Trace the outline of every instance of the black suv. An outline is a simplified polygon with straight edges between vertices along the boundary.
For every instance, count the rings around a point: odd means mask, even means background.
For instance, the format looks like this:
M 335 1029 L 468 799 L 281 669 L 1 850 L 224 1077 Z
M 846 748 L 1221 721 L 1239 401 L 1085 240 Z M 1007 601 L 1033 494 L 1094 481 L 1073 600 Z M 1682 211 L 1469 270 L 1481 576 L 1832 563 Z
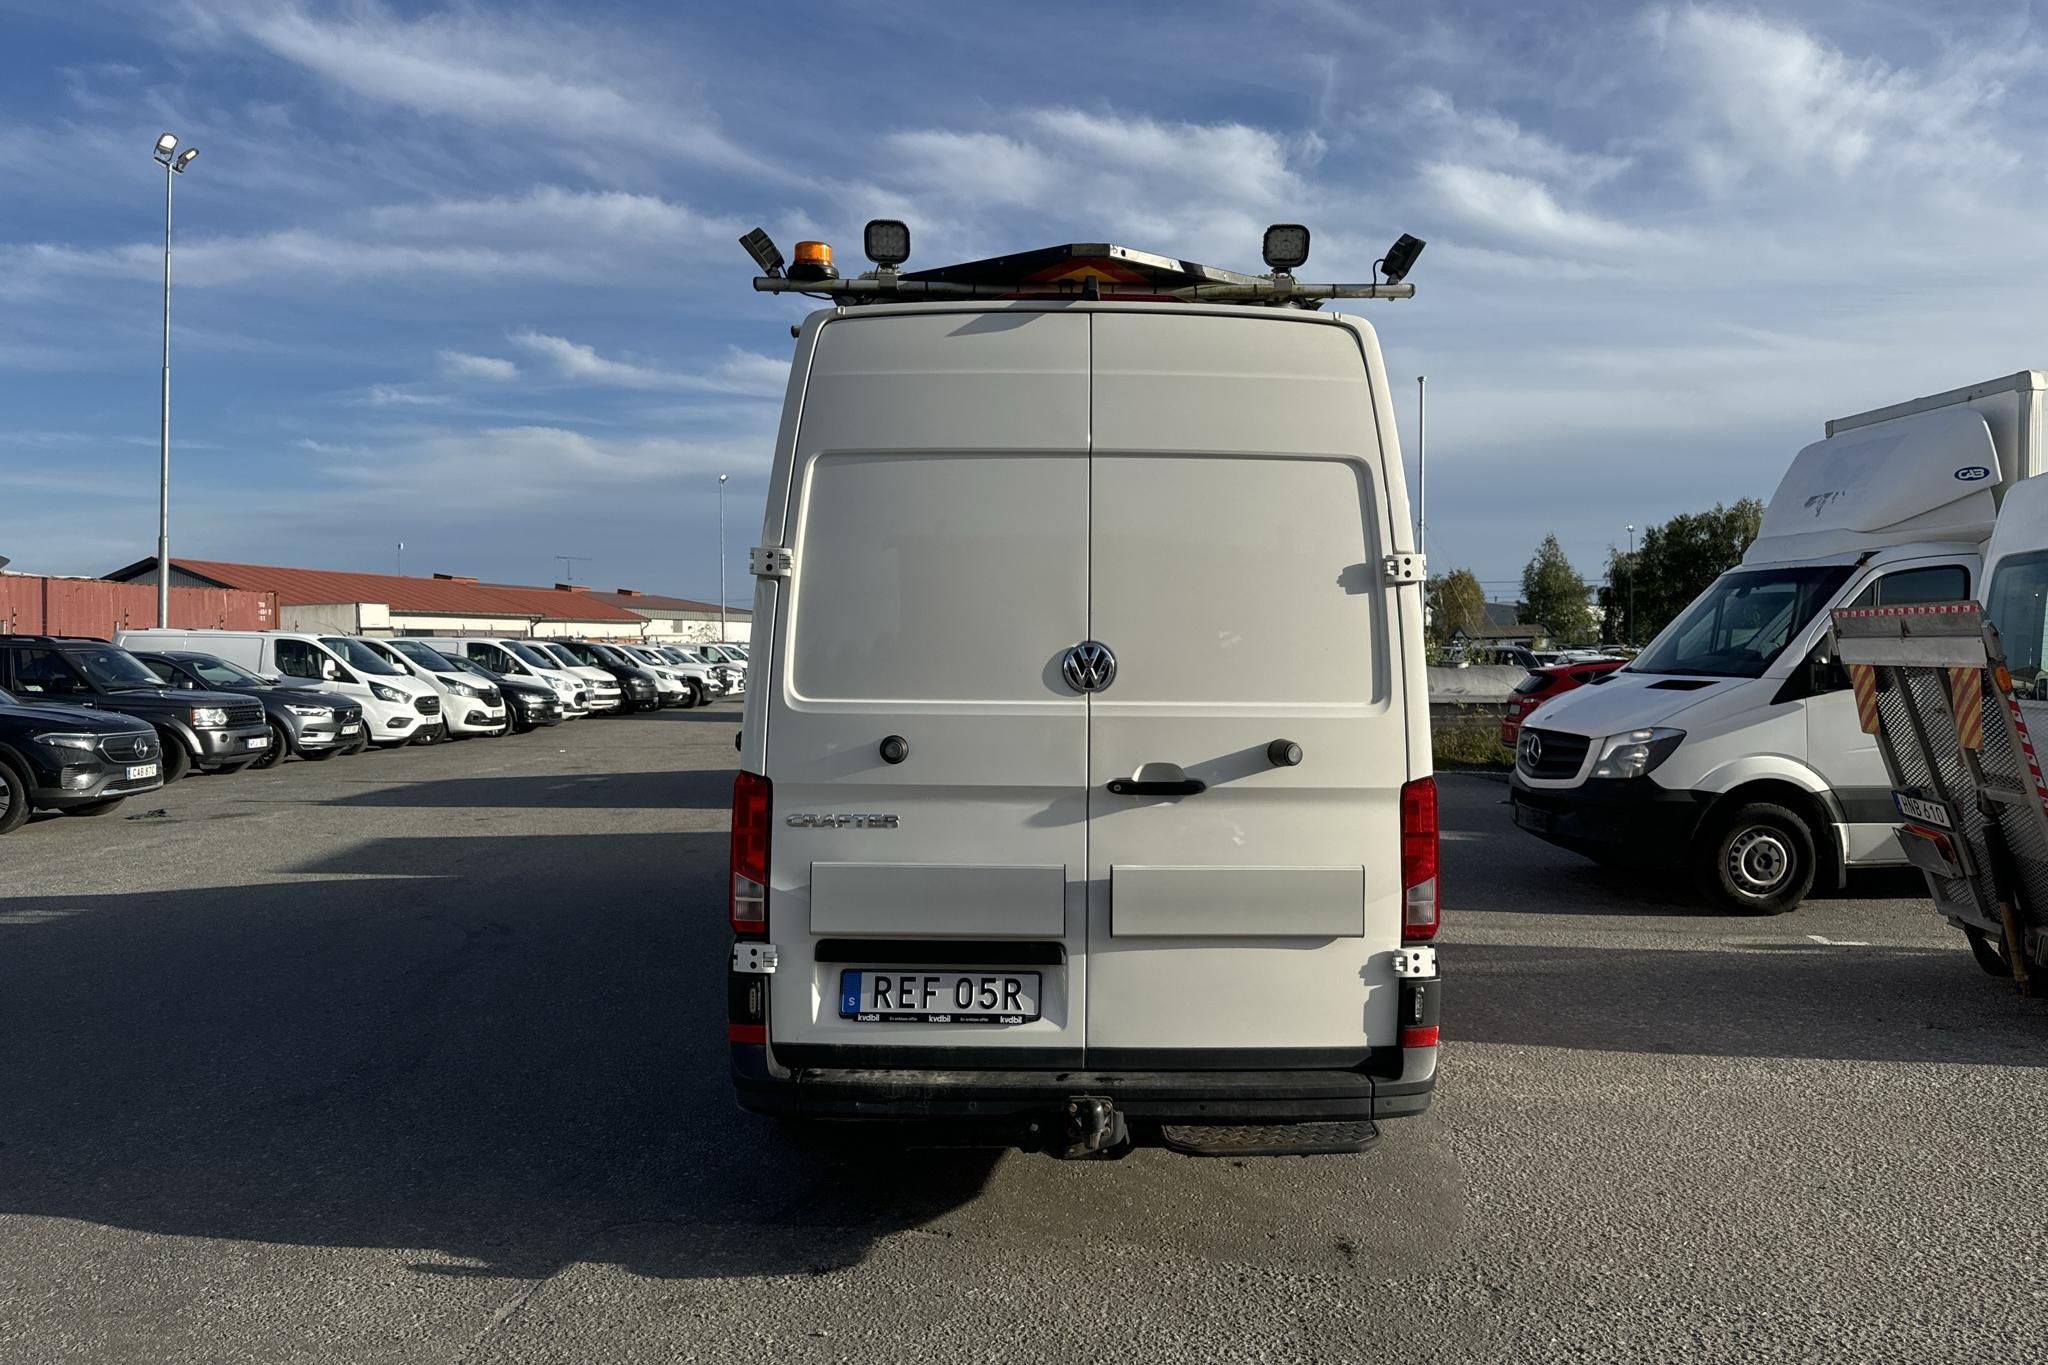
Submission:
M 0 637 L 0 684 L 24 704 L 78 706 L 125 714 L 152 724 L 162 741 L 162 781 L 175 782 L 195 767 L 205 771 L 237 771 L 264 754 L 272 743 L 261 702 L 237 693 L 172 691 L 133 655 L 105 640 L 80 637 L 19 635 Z
M 161 788 L 161 740 L 147 722 L 87 708 L 51 705 L 23 705 L 0 689 L 0 835 L 18 828 L 34 809 L 51 809 L 78 815 L 98 815 L 115 809 L 127 797 Z
M 565 650 L 581 664 L 608 672 L 618 681 L 622 689 L 625 710 L 658 710 L 662 704 L 655 674 L 612 648 L 574 639 L 551 638 L 545 642 Z
M 263 707 L 272 743 L 250 766 L 259 770 L 275 767 L 291 754 L 307 760 L 323 760 L 358 747 L 364 738 L 362 709 L 357 702 L 343 695 L 275 684 L 235 664 L 201 651 L 133 651 L 166 687 L 179 691 L 229 690 L 255 698 Z

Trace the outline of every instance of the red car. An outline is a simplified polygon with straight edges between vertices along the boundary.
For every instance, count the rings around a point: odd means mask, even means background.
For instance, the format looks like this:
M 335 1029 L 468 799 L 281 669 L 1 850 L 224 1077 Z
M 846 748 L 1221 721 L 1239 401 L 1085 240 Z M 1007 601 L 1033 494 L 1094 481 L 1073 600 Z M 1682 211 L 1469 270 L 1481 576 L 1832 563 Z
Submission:
M 1500 742 L 1511 747 L 1515 745 L 1522 720 L 1554 695 L 1583 685 L 1604 674 L 1620 668 L 1628 662 L 1624 658 L 1547 666 L 1532 670 L 1529 677 L 1517 686 L 1506 707 L 1500 731 Z

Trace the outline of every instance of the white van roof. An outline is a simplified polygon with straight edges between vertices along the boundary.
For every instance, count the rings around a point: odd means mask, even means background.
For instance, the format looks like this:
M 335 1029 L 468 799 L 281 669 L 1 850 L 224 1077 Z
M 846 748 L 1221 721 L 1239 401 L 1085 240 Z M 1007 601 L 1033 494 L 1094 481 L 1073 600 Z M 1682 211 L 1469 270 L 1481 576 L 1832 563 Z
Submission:
M 1757 538 L 1744 557 L 1744 564 L 1803 559 L 1913 542 L 1981 543 L 1990 535 L 1997 516 L 1997 493 L 2007 478 L 1985 417 L 1970 406 L 1958 405 L 1911 413 L 1869 425 L 1844 429 L 1799 451 L 1767 506 Z
M 2007 491 L 1986 555 L 1984 582 L 1989 583 L 2000 559 L 2008 555 L 2048 549 L 2048 474 L 2020 481 Z

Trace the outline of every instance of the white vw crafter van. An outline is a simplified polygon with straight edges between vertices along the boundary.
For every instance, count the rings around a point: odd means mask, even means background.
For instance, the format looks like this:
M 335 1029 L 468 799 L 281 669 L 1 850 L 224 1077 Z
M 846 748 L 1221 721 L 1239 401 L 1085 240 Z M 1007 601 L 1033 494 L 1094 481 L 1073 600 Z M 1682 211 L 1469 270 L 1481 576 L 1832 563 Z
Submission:
M 1711 898 L 1737 910 L 1773 914 L 1795 908 L 1816 883 L 1839 887 L 1850 868 L 1902 864 L 1890 784 L 1874 737 L 1862 731 L 1846 671 L 1829 653 L 1830 608 L 1948 602 L 1980 594 L 1979 561 L 2006 489 L 2041 470 L 2042 372 L 2024 373 L 1829 422 L 1825 439 L 1800 450 L 1766 509 L 1759 535 L 1738 567 L 1721 576 L 1627 667 L 1549 701 L 1522 722 L 1511 789 L 1515 822 L 1545 839 L 1609 863 L 1687 868 Z
M 1360 1150 L 1380 1119 L 1426 1108 L 1437 1068 L 1436 810 L 1424 679 L 1420 581 L 1389 394 L 1376 335 L 1363 321 L 1289 305 L 1328 296 L 1406 297 L 1410 285 L 1296 285 L 1293 237 L 1267 241 L 1275 275 L 1253 278 L 1106 245 L 1060 247 L 907 276 L 893 270 L 901 224 L 870 224 L 875 274 L 843 281 L 816 273 L 821 244 L 801 244 L 790 278 L 771 273 L 756 285 L 898 301 L 815 311 L 800 329 L 754 566 L 756 679 L 747 696 L 733 806 L 729 1043 L 742 1105 L 801 1119 L 966 1120 L 987 1140 L 1091 1157 L 1147 1141 L 1207 1154 Z

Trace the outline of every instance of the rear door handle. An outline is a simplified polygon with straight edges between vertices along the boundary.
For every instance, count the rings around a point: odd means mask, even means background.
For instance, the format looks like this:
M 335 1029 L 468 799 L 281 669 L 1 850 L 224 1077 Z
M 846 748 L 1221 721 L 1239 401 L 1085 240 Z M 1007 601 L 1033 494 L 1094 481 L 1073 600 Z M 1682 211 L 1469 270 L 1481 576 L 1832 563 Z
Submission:
M 1206 783 L 1197 779 L 1158 781 L 1117 778 L 1107 783 L 1107 789 L 1111 794 L 1138 796 L 1189 796 L 1199 794 L 1206 790 Z

